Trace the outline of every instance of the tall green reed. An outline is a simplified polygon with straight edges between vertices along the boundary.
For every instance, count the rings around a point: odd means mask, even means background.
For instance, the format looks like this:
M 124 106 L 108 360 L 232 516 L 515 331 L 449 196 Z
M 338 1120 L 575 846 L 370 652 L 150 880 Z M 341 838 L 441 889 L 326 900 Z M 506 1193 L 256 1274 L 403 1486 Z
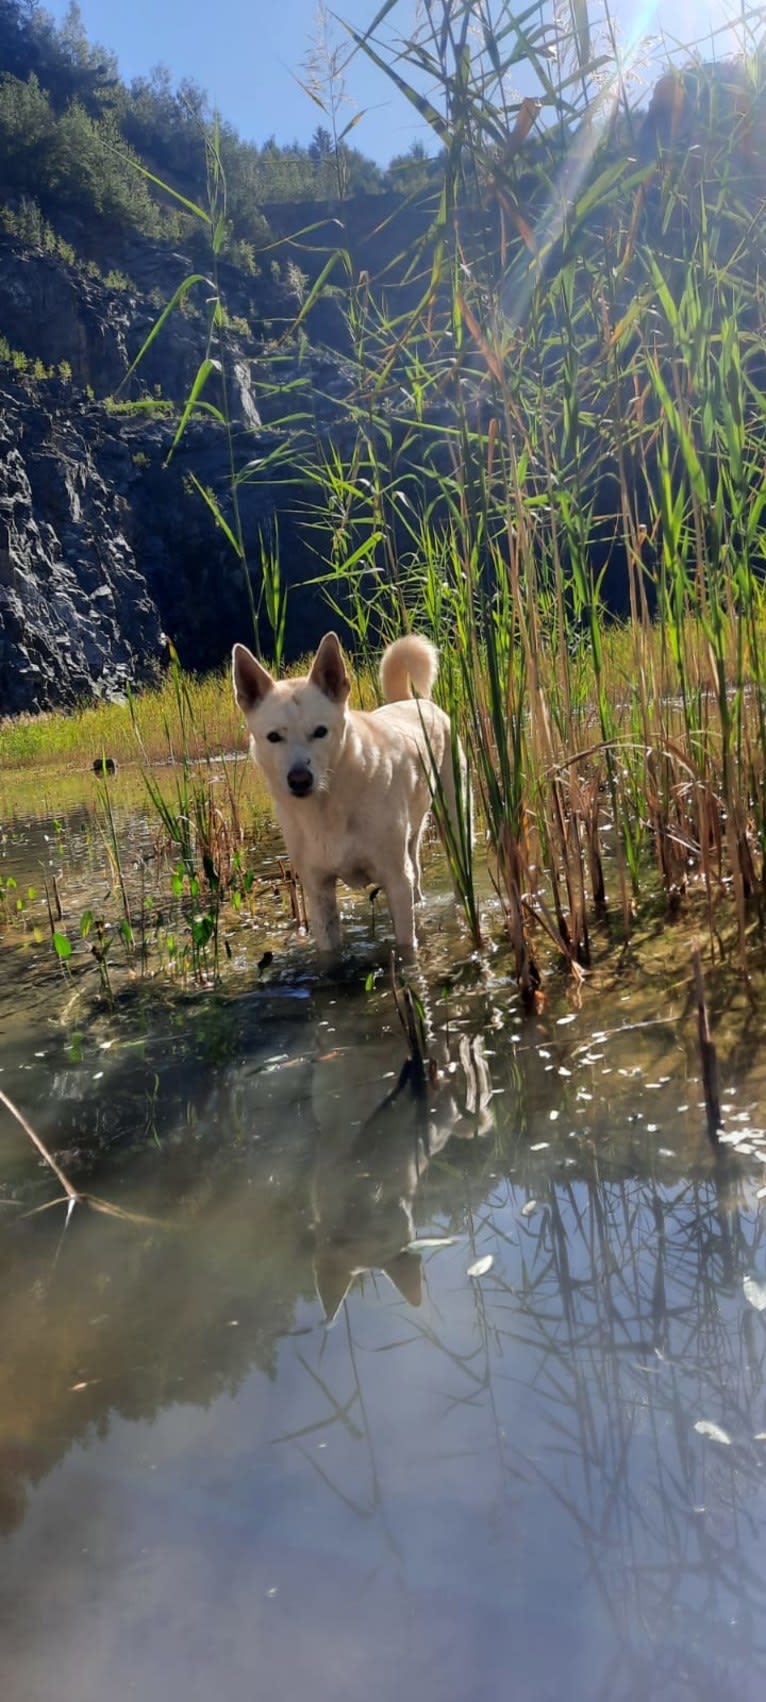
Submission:
M 386 74 L 431 129 L 439 151 L 417 233 L 376 277 L 355 273 L 344 242 L 316 267 L 282 343 L 310 363 L 306 318 L 332 280 L 343 278 L 354 382 L 344 402 L 344 432 L 330 438 L 288 378 L 273 478 L 290 457 L 314 503 L 304 522 L 328 605 L 351 633 L 363 668 L 382 642 L 413 626 L 430 631 L 447 657 L 440 688 L 469 761 L 494 882 L 524 995 L 536 997 L 543 934 L 578 978 L 590 962 L 592 922 L 616 908 L 625 943 L 656 872 L 669 910 L 699 885 L 713 917 L 715 895 L 732 886 L 743 962 L 749 911 L 766 887 L 766 661 L 763 638 L 766 405 L 766 209 L 757 149 L 766 132 L 766 9 L 742 11 L 742 68 L 669 73 L 644 114 L 630 94 L 631 65 L 609 12 L 598 28 L 585 0 L 557 10 L 537 2 L 518 12 L 504 0 L 433 0 L 392 50 L 379 33 L 404 12 L 398 0 L 383 0 L 368 31 L 348 31 L 357 49 Z M 228 513 L 215 493 L 199 490 L 245 570 L 256 647 L 264 613 L 278 665 L 285 654 L 288 604 L 277 544 L 261 541 L 258 592 L 247 571 L 239 495 L 255 464 L 235 465 L 219 258 L 228 217 L 216 125 L 207 136 L 208 208 L 186 208 L 210 233 L 211 279 L 190 276 L 159 319 L 141 354 L 191 287 L 209 290 L 209 345 L 178 422 L 172 454 L 195 410 L 206 409 L 230 445 Z M 464 788 L 454 834 L 436 797 L 453 877 L 476 941 L 483 932 L 473 873 L 470 793 Z M 193 864 L 191 779 L 182 764 L 181 790 L 167 822 L 187 871 Z
M 544 929 L 576 974 L 590 959 L 590 920 L 616 901 L 626 941 L 655 864 L 670 908 L 699 880 L 707 896 L 732 883 L 742 948 L 748 907 L 765 883 L 766 766 L 763 635 L 764 378 L 764 192 L 752 143 L 766 111 L 762 7 L 744 17 L 745 79 L 704 69 L 670 78 L 670 108 L 656 97 L 648 117 L 631 105 L 611 19 L 599 39 L 584 4 L 555 19 L 539 4 L 519 15 L 506 4 L 433 5 L 391 54 L 375 34 L 398 10 L 389 0 L 367 32 L 349 32 L 431 126 L 442 151 L 428 229 L 378 278 L 350 295 L 349 322 L 360 379 L 346 409 L 354 446 L 310 463 L 317 493 L 314 527 L 329 601 L 350 625 L 362 652 L 406 626 L 423 624 L 456 660 L 448 678 L 449 703 L 468 753 L 519 979 L 530 997 L 539 979 L 535 940 Z M 535 101 L 508 94 L 521 66 L 537 86 Z M 624 626 L 612 621 L 617 571 Z M 409 283 L 400 311 L 392 276 Z

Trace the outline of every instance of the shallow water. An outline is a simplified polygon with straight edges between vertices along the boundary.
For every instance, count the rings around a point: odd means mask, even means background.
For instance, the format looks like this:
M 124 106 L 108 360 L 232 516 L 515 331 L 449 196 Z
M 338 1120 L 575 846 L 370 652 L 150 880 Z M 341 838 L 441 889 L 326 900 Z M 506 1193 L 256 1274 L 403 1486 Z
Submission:
M 686 946 L 646 941 L 623 972 L 598 968 L 578 1007 L 565 983 L 553 977 L 540 1014 L 521 1013 L 504 953 L 473 963 L 442 899 L 428 907 L 419 988 L 430 1008 L 436 1080 L 404 1075 L 405 1045 L 385 974 L 364 990 L 377 956 L 362 901 L 351 910 L 345 974 L 321 980 L 307 945 L 286 933 L 266 975 L 235 961 L 224 991 L 159 999 L 125 988 L 113 1014 L 82 994 L 74 1004 L 54 962 L 32 945 L 1 956 L 0 1084 L 58 1156 L 70 1179 L 126 1215 L 62 1206 L 24 1216 L 57 1196 L 58 1184 L 0 1106 L 0 1318 L 0 1600 L 4 1702 L 123 1702 L 311 1696 L 317 1702 L 386 1702 L 404 1692 L 434 1702 L 507 1694 L 532 1702 L 760 1700 L 765 1684 L 766 1255 L 760 1210 L 766 1102 L 762 996 L 752 1008 L 724 973 L 711 974 L 728 1131 L 745 1151 L 724 1170 L 706 1144 Z M 17 866 L 44 859 L 44 826 L 19 835 Z

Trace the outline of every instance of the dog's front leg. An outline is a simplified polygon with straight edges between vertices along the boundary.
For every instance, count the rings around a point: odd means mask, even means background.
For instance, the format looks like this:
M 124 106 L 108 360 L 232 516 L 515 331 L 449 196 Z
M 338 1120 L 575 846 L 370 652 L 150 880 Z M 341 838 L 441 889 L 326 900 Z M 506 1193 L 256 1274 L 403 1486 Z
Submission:
M 341 946 L 341 935 L 336 893 L 336 879 L 311 882 L 304 877 L 303 883 L 310 927 L 320 954 L 328 956 L 338 956 Z
M 386 882 L 386 893 L 394 929 L 396 944 L 403 957 L 410 957 L 414 954 L 416 947 L 414 912 L 414 884 L 412 874 L 406 873 Z
M 425 817 L 419 827 L 411 832 L 408 841 L 408 853 L 413 870 L 414 903 L 417 907 L 424 902 L 424 896 L 422 888 L 422 875 L 420 853 L 420 846 L 425 824 Z

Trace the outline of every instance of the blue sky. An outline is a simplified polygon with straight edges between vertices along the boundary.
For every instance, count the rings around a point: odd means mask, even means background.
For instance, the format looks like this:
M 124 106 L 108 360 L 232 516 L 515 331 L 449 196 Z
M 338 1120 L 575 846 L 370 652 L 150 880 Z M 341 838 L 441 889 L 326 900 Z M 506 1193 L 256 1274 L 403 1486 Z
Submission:
M 187 75 L 205 87 L 224 117 L 234 123 L 244 137 L 261 143 L 274 133 L 279 142 L 308 141 L 321 116 L 296 81 L 311 40 L 317 0 L 214 0 L 111 0 L 79 0 L 87 35 L 116 53 L 124 78 L 146 73 L 160 61 L 168 66 L 175 82 Z M 395 93 L 381 73 L 357 56 L 346 74 L 355 107 L 367 110 L 352 138 L 361 149 L 386 164 L 392 155 L 406 150 L 417 137 L 427 140 L 416 113 Z M 679 41 L 693 41 L 739 12 L 739 0 L 613 0 L 624 39 L 667 31 Z M 376 12 L 378 0 L 331 0 L 330 8 L 355 27 L 364 29 Z M 394 15 L 399 36 L 411 28 L 418 0 L 400 0 Z M 47 0 L 47 9 L 60 20 L 67 10 L 67 0 Z

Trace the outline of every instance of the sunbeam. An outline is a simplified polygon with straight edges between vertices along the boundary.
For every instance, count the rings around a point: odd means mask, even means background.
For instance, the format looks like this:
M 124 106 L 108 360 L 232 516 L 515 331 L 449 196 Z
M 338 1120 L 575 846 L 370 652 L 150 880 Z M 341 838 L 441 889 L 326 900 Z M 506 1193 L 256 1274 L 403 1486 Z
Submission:
M 511 327 L 523 322 L 541 265 L 562 234 L 567 216 L 584 184 L 602 134 L 603 124 L 613 113 L 625 83 L 642 65 L 659 75 L 663 65 L 672 57 L 676 38 L 697 44 L 702 53 L 706 48 L 718 58 L 744 47 L 743 36 L 750 14 L 732 0 L 715 0 L 703 7 L 685 2 L 673 9 L 673 37 L 667 31 L 667 16 L 657 0 L 647 0 L 644 4 L 625 10 L 619 8 L 612 14 L 606 6 L 599 23 L 617 49 L 612 72 L 604 76 L 599 92 L 574 137 L 552 185 L 551 194 L 536 231 L 536 254 L 522 257 L 507 282 L 503 309 Z

